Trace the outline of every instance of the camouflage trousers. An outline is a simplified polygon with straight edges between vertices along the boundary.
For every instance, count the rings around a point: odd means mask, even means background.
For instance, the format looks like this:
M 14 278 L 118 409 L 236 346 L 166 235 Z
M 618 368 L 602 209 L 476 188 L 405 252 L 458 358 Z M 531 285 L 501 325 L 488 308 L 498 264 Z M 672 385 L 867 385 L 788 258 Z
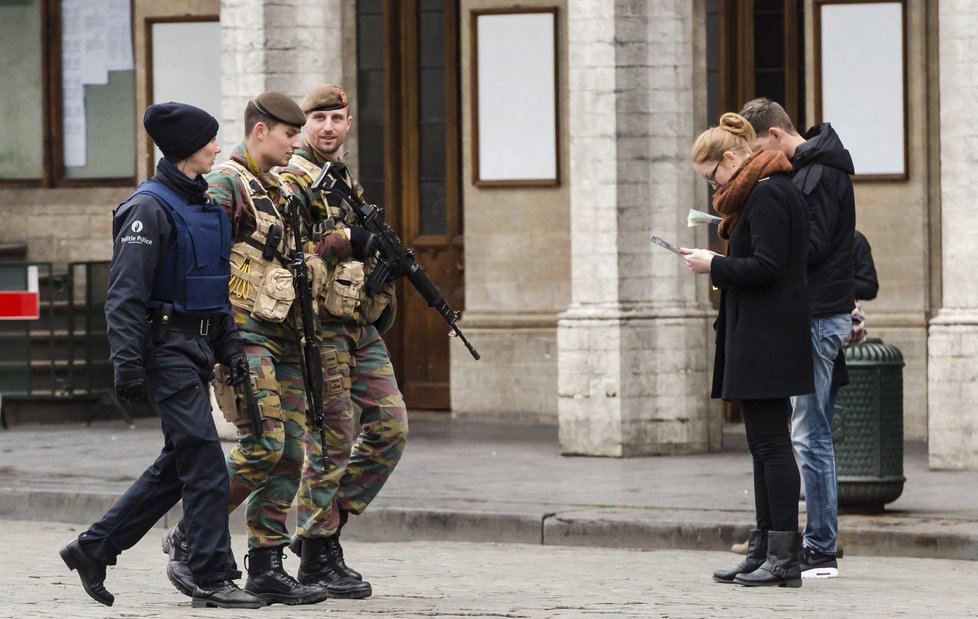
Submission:
M 230 479 L 229 511 L 233 511 L 247 499 L 248 549 L 279 547 L 288 544 L 290 537 L 287 526 L 287 516 L 297 492 L 304 459 L 305 423 L 306 402 L 298 348 L 293 332 L 284 325 L 259 322 L 237 311 L 235 315 L 253 376 L 258 378 L 255 395 L 262 412 L 262 435 L 260 439 L 253 435 L 248 422 L 237 425 L 238 442 L 227 456 L 227 466 Z
M 323 324 L 320 331 L 320 343 L 324 359 L 324 397 L 327 463 L 323 462 L 321 440 L 317 430 L 311 428 L 306 438 L 306 457 L 297 502 L 297 533 L 306 538 L 328 537 L 340 527 L 340 511 L 361 514 L 384 485 L 398 462 L 405 446 L 408 430 L 406 405 L 397 385 L 387 347 L 376 328 L 348 323 L 331 322 Z M 354 403 L 360 411 L 359 420 L 354 418 Z

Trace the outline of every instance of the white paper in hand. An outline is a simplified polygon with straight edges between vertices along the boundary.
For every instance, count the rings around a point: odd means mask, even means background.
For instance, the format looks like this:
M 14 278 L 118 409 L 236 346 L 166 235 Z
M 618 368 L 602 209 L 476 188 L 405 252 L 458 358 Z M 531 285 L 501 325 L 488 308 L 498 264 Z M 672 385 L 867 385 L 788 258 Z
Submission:
M 693 227 L 697 225 L 708 224 L 718 224 L 722 219 L 722 218 L 703 212 L 691 209 L 689 211 L 687 222 L 687 227 Z

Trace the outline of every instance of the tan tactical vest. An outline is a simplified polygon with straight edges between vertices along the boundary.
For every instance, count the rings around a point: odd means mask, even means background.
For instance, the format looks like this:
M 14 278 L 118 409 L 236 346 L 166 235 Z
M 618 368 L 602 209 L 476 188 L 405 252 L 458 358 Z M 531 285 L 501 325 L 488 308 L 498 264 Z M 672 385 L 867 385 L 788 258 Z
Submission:
M 268 322 L 283 322 L 287 316 L 295 296 L 291 272 L 277 259 L 266 260 L 262 254 L 272 225 L 281 228 L 281 239 L 275 249 L 279 256 L 284 255 L 289 245 L 290 231 L 284 219 L 273 202 L 269 199 L 275 215 L 260 211 L 255 205 L 254 200 L 256 196 L 268 198 L 263 191 L 260 195 L 257 189 L 262 187 L 260 181 L 244 166 L 231 159 L 217 166 L 222 170 L 235 173 L 243 179 L 247 188 L 247 203 L 256 222 L 256 229 L 246 240 L 235 243 L 231 248 L 229 298 L 232 305 L 249 311 L 256 319 Z M 280 182 L 283 192 L 288 193 L 287 184 Z
M 327 281 L 316 301 L 317 305 L 336 318 L 347 319 L 353 318 L 369 324 L 378 319 L 391 300 L 394 291 L 392 283 L 387 285 L 383 291 L 373 297 L 367 297 L 364 285 L 376 264 L 376 257 L 363 262 L 350 258 L 330 268 L 327 275 Z M 296 175 L 297 182 L 305 189 L 310 196 L 313 192 L 309 188 L 312 182 L 321 173 L 322 168 L 302 156 L 294 156 L 289 163 L 302 170 L 302 176 Z M 346 223 L 347 212 L 343 208 L 329 205 L 324 195 L 321 200 L 323 207 L 323 214 L 329 221 L 329 228 L 335 228 L 338 223 Z

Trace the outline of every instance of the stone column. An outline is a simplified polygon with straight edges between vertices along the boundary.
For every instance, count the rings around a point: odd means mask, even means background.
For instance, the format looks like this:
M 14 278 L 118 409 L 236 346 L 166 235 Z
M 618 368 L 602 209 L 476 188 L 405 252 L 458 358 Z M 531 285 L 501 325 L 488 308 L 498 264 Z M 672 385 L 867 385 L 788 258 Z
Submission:
M 978 5 L 964 0 L 942 0 L 939 5 L 940 124 L 941 136 L 941 239 L 942 293 L 940 309 L 930 323 L 928 342 L 928 429 L 930 464 L 933 468 L 978 469 L 978 409 L 975 405 L 978 400 L 978 288 L 974 267 L 978 262 L 978 222 L 975 215 L 973 178 L 978 165 L 978 120 L 975 116 L 973 94 L 978 88 L 978 59 L 974 52 L 978 42 L 973 26 L 978 18 Z
M 572 303 L 558 323 L 560 445 L 563 453 L 614 456 L 695 453 L 719 447 L 721 417 L 709 414 L 708 308 L 704 278 L 693 276 L 676 256 L 649 243 L 651 233 L 687 247 L 695 243 L 693 232 L 685 226 L 688 209 L 695 204 L 694 177 L 687 156 L 694 137 L 694 74 L 699 50 L 693 48 L 698 4 L 680 0 L 568 2 L 570 117 Z
M 265 90 L 281 90 L 299 102 L 310 87 L 321 82 L 341 82 L 355 102 L 356 49 L 356 20 L 354 0 L 221 0 L 222 59 L 222 124 L 229 143 L 224 147 L 225 155 L 243 138 L 243 112 L 248 101 Z M 355 145 L 351 138 L 346 145 L 353 151 Z

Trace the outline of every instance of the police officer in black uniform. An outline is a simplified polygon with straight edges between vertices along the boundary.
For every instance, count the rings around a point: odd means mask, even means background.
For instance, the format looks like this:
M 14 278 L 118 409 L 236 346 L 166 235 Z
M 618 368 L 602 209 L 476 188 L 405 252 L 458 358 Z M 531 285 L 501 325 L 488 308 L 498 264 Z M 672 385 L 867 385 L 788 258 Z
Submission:
M 116 209 L 113 220 L 114 249 L 105 308 L 117 395 L 125 401 L 147 399 L 160 417 L 165 443 L 158 458 L 100 520 L 59 552 L 70 569 L 77 570 L 87 593 L 96 601 L 111 606 L 115 597 L 105 589 L 106 566 L 115 565 L 118 554 L 134 545 L 182 498 L 189 549 L 188 564 L 194 576 L 193 607 L 259 608 L 259 599 L 235 586 L 233 580 L 241 577 L 231 552 L 228 525 L 228 477 L 224 454 L 213 422 L 208 387 L 216 359 L 230 368 L 231 382 L 239 383 L 248 378 L 248 365 L 230 311 L 228 299 L 230 228 L 226 213 L 208 199 L 202 174 L 209 171 L 220 148 L 217 141 L 218 122 L 210 114 L 193 106 L 171 102 L 149 106 L 143 120 L 148 133 L 164 154 L 155 175 L 139 186 L 133 195 Z

